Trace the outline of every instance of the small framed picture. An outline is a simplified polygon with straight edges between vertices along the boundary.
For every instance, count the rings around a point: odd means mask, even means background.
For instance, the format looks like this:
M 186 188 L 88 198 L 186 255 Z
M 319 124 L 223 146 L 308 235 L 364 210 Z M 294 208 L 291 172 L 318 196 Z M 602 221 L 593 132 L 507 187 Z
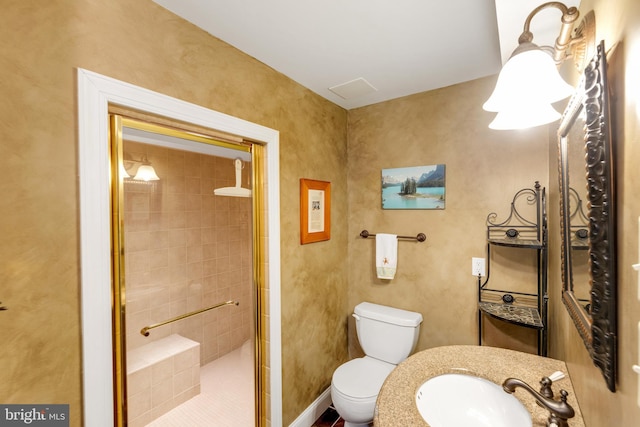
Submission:
M 331 201 L 331 186 L 330 182 L 320 181 L 301 178 L 300 181 L 300 243 L 304 244 L 328 240 L 330 239 L 331 221 L 330 215 Z
M 445 164 L 439 164 L 435 165 L 410 167 L 387 169 L 382 169 L 381 184 L 382 209 L 445 209 Z

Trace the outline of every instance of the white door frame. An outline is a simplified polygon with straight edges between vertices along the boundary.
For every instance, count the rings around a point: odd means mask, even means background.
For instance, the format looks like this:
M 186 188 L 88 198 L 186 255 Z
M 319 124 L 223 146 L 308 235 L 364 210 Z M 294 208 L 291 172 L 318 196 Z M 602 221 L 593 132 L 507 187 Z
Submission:
M 83 403 L 84 425 L 95 427 L 114 427 L 111 290 L 111 240 L 109 128 L 108 105 L 113 104 L 226 132 L 264 143 L 266 147 L 267 190 L 266 195 L 268 210 L 268 254 L 270 365 L 271 426 L 282 426 L 282 413 L 280 280 L 279 133 L 275 130 L 82 69 L 78 69 L 78 122 L 80 219 L 83 388 Z

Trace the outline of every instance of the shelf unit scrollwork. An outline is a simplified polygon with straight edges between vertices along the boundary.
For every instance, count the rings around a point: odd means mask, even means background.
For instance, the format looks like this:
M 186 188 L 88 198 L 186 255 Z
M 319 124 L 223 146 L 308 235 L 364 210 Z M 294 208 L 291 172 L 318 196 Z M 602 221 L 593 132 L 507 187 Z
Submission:
M 548 295 L 547 290 L 547 265 L 548 261 L 547 246 L 547 222 L 545 189 L 536 180 L 534 188 L 524 188 L 515 193 L 511 203 L 509 214 L 504 221 L 498 221 L 498 216 L 494 211 L 488 215 L 486 221 L 486 240 L 487 270 L 484 282 L 478 276 L 478 342 L 482 346 L 483 314 L 500 320 L 520 326 L 536 329 L 538 332 L 537 343 L 539 355 L 546 356 L 548 347 L 547 324 Z M 489 286 L 493 251 L 495 246 L 499 246 L 518 249 L 528 249 L 535 252 L 537 272 L 537 281 L 536 292 L 523 292 L 509 289 L 508 284 L 499 288 Z M 535 210 L 535 218 L 523 214 L 519 208 L 523 203 Z

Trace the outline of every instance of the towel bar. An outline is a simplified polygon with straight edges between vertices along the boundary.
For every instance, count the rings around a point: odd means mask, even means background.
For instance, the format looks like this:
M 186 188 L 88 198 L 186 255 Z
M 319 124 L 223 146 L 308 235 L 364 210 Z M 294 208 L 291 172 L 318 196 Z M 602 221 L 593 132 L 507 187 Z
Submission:
M 397 238 L 400 239 L 406 239 L 415 240 L 419 242 L 424 242 L 426 239 L 426 235 L 423 233 L 419 233 L 418 235 L 414 237 L 408 236 L 402 236 L 398 235 Z M 360 234 L 361 238 L 375 237 L 376 235 L 377 234 L 372 234 L 367 231 L 368 230 L 362 230 Z

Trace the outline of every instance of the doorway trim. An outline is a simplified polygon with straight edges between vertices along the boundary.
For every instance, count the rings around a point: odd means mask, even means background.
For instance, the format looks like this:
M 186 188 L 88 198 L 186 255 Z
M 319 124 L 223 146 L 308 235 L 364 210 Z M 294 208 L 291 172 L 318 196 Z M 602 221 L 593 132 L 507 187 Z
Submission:
M 86 70 L 79 68 L 77 74 L 78 93 L 79 191 L 80 198 L 81 306 L 83 378 L 83 416 L 85 425 L 112 427 L 114 422 L 111 281 L 111 234 L 109 120 L 108 109 L 110 104 L 170 118 L 236 135 L 262 143 L 266 146 L 266 204 L 269 208 L 267 222 L 267 247 L 269 263 L 267 277 L 269 285 L 269 312 L 270 406 L 269 410 L 271 425 L 282 425 L 280 266 L 279 147 L 279 133 L 275 130 Z

